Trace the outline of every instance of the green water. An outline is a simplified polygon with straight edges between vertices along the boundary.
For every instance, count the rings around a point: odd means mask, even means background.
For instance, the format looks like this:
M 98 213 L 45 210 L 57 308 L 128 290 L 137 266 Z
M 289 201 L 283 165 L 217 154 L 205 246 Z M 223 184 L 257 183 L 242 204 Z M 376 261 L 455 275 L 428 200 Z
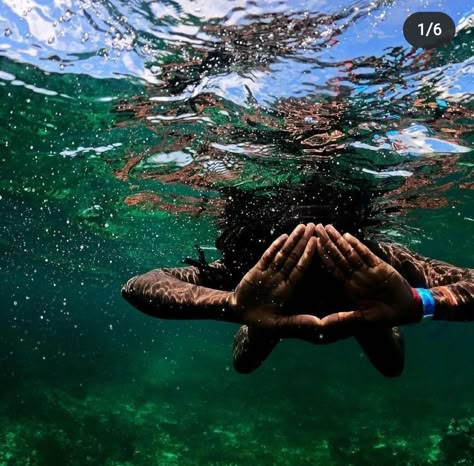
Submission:
M 323 46 L 288 52 L 266 46 L 268 56 L 252 61 L 241 48 L 232 62 L 223 61 L 206 73 L 206 79 L 224 79 L 202 90 L 193 81 L 203 70 L 183 67 L 191 89 L 185 90 L 164 79 L 163 69 L 155 77 L 166 85 L 144 80 L 134 67 L 117 69 L 120 56 L 140 57 L 143 70 L 174 61 L 180 64 L 204 52 L 185 36 L 157 38 L 151 32 L 164 31 L 179 23 L 191 27 L 225 23 L 224 15 L 207 13 L 205 2 L 192 6 L 171 2 L 162 4 L 181 13 L 153 19 L 147 2 L 82 4 L 72 3 L 76 20 L 83 11 L 114 23 L 127 8 L 130 24 L 137 16 L 156 25 L 138 32 L 131 53 L 116 46 L 107 50 L 112 60 L 103 62 L 100 40 L 89 50 L 81 49 L 70 35 L 68 53 L 58 45 L 69 36 L 58 34 L 52 50 L 43 42 L 36 57 L 23 55 L 21 43 L 0 49 L 0 112 L 3 127 L 0 137 L 0 250 L 2 337 L 0 341 L 0 466 L 164 465 L 474 465 L 474 357 L 471 324 L 430 322 L 404 329 L 407 365 L 401 378 L 387 380 L 374 371 L 353 340 L 319 347 L 296 341 L 284 341 L 257 372 L 243 377 L 232 370 L 231 347 L 236 326 L 222 323 L 158 321 L 138 313 L 120 297 L 120 286 L 132 275 L 162 266 L 179 266 L 186 256 L 195 257 L 194 244 L 205 246 L 208 259 L 218 258 L 216 216 L 220 187 L 227 184 L 249 187 L 301 181 L 306 174 L 319 169 L 335 176 L 346 166 L 379 171 L 409 170 L 424 183 L 402 194 L 395 190 L 391 198 L 408 200 L 414 208 L 402 210 L 391 236 L 425 255 L 474 268 L 474 194 L 465 185 L 472 183 L 473 105 L 472 66 L 472 27 L 460 32 L 456 43 L 436 52 L 424 70 L 390 66 L 390 52 L 378 53 L 386 73 L 387 100 L 373 98 L 381 72 L 376 67 L 357 83 L 347 77 L 347 109 L 336 127 L 346 144 L 335 159 L 321 164 L 299 139 L 285 133 L 285 114 L 277 111 L 278 103 L 302 98 L 305 105 L 331 99 L 333 67 L 343 69 L 344 41 L 327 53 Z M 465 148 L 433 149 L 430 153 L 408 154 L 389 146 L 374 150 L 349 145 L 355 141 L 374 146 L 377 136 L 415 124 L 428 126 L 432 138 Z M 443 98 L 464 110 L 451 120 L 428 110 L 412 111 L 416 97 Z M 455 101 L 435 87 L 450 76 L 468 97 Z M 239 94 L 265 64 L 274 82 Z M 370 181 L 394 190 L 403 186 L 405 178 L 398 175 Z M 400 12 L 393 2 L 379 2 L 375 14 Z M 193 161 L 193 171 L 170 182 L 159 176 L 175 174 Z M 12 29 L 12 4 L 5 2 L 0 15 Z M 295 89 L 278 83 L 280 63 Z M 7 42 L 26 26 L 19 14 L 14 35 L 4 34 Z M 305 73 L 318 80 L 322 87 L 309 90 Z M 310 70 L 295 71 L 303 56 L 311 65 Z M 178 156 L 156 162 L 152 156 L 180 152 Z M 122 177 L 127 160 L 143 157 Z M 457 2 L 457 22 L 469 9 Z M 426 207 L 422 196 L 444 202 Z M 218 161 L 219 171 L 209 170 L 208 159 Z M 155 55 L 142 54 L 145 44 L 157 51 Z M 212 95 L 219 105 L 195 98 Z M 402 85 L 391 87 L 399 78 L 409 87 L 406 95 Z M 357 86 L 368 86 L 367 97 L 361 97 Z M 309 3 L 297 11 L 316 11 Z M 255 21 L 268 22 L 260 10 Z M 423 10 L 433 5 L 429 2 L 417 2 Z M 406 44 L 398 36 L 391 46 Z M 376 123 L 378 128 L 366 129 L 365 123 Z M 360 63 L 361 72 L 374 63 Z

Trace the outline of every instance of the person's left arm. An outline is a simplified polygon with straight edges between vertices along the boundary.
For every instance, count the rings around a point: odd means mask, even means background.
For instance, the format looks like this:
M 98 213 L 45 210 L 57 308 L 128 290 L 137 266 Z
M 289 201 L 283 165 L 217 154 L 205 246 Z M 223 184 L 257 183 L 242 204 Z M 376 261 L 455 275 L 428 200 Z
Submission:
M 397 244 L 380 243 L 379 246 L 387 257 L 387 261 L 405 277 L 413 288 L 428 289 L 434 300 L 434 310 L 433 319 L 437 320 L 460 321 L 469 321 L 474 320 L 474 269 L 458 267 L 443 261 L 426 257 L 411 251 L 407 248 Z
M 349 234 L 341 235 L 333 226 L 316 226 L 318 252 L 328 270 L 343 283 L 346 293 L 354 301 L 356 309 L 352 311 L 333 314 L 324 318 L 321 324 L 329 330 L 339 332 L 343 331 L 353 332 L 365 327 L 369 324 L 398 325 L 417 322 L 422 319 L 425 311 L 427 299 L 423 298 L 423 303 L 417 302 L 417 296 L 405 275 L 409 277 L 412 283 L 417 283 L 419 287 L 426 287 L 433 298 L 428 307 L 434 307 L 434 318 L 441 320 L 474 320 L 474 272 L 470 269 L 461 269 L 442 262 L 416 256 L 407 250 L 405 258 L 399 254 L 398 261 L 405 263 L 395 267 L 383 260 L 356 238 Z M 399 270 L 407 272 L 402 274 Z

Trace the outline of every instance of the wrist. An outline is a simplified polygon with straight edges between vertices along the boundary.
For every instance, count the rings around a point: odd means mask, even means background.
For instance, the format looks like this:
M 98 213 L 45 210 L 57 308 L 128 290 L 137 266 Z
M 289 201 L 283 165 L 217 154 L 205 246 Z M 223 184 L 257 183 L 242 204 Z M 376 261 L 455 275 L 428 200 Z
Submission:
M 423 319 L 423 305 L 420 294 L 416 288 L 411 288 L 413 300 L 411 310 L 412 323 L 419 322 Z
M 425 318 L 432 318 L 434 314 L 435 310 L 435 300 L 432 293 L 429 289 L 421 288 L 412 288 L 413 300 L 413 311 L 415 316 L 417 316 L 417 322 Z
M 237 323 L 241 323 L 240 314 L 241 314 L 239 306 L 237 304 L 236 295 L 234 291 L 228 293 L 226 300 L 225 307 L 223 315 L 223 320 L 230 322 Z

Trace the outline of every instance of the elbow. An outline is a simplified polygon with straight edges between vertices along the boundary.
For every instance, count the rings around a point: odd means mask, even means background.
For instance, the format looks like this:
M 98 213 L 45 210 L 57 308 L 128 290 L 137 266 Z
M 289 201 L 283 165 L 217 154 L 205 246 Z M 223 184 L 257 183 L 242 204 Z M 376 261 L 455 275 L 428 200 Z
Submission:
M 136 295 L 134 289 L 134 284 L 137 278 L 138 277 L 134 277 L 130 279 L 123 285 L 123 286 L 121 290 L 121 294 L 124 299 L 133 304 L 133 300 Z
M 142 285 L 140 276 L 136 276 L 128 280 L 123 286 L 121 290 L 121 294 L 124 299 L 130 304 L 138 310 L 146 314 L 150 314 L 150 312 L 152 305 L 152 301 L 148 298 L 147 294 Z
M 154 317 L 165 317 L 167 309 L 163 302 L 151 293 L 150 278 L 148 274 L 136 276 L 128 280 L 123 286 L 121 290 L 121 295 L 125 300 L 139 311 L 147 315 Z

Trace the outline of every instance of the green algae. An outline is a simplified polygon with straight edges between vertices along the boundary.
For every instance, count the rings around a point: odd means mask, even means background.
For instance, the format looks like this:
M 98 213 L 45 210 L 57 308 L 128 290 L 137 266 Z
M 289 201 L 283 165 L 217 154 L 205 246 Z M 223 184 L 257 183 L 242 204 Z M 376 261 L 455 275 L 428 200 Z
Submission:
M 38 391 L 23 390 L 21 399 L 10 405 L 0 418 L 3 435 L 0 439 L 0 465 L 75 465 L 102 464 L 111 466 L 128 465 L 176 465 L 214 464 L 221 466 L 232 464 L 274 464 L 279 466 L 297 464 L 306 465 L 315 464 L 363 466 L 368 464 L 389 465 L 396 461 L 402 464 L 435 466 L 468 464 L 472 456 L 474 418 L 452 420 L 447 424 L 433 425 L 429 440 L 424 442 L 398 434 L 375 432 L 375 437 L 366 426 L 351 424 L 351 436 L 343 438 L 328 432 L 326 441 L 303 430 L 300 434 L 306 441 L 285 444 L 283 424 L 286 416 L 270 421 L 261 414 L 250 415 L 243 421 L 237 412 L 223 414 L 232 424 L 215 421 L 202 425 L 199 432 L 189 430 L 191 426 L 197 426 L 193 418 L 206 416 L 201 409 L 193 405 L 191 409 L 181 408 L 157 400 L 127 404 L 128 393 L 115 386 L 106 392 L 78 398 L 63 390 L 37 386 Z M 267 432 L 261 432 L 264 425 Z

